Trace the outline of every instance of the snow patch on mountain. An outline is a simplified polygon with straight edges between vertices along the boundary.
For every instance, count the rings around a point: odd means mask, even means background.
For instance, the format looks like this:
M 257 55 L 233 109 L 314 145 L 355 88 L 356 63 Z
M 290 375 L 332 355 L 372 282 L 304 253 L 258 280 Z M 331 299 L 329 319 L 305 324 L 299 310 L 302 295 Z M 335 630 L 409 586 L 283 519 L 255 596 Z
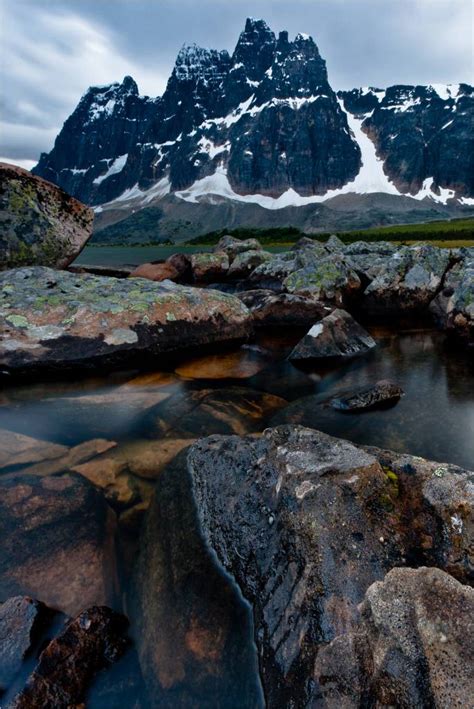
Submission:
M 106 173 L 98 177 L 93 180 L 93 184 L 99 185 L 100 184 L 111 176 L 120 173 L 124 168 L 128 158 L 128 153 L 120 156 L 113 160 L 108 169 Z

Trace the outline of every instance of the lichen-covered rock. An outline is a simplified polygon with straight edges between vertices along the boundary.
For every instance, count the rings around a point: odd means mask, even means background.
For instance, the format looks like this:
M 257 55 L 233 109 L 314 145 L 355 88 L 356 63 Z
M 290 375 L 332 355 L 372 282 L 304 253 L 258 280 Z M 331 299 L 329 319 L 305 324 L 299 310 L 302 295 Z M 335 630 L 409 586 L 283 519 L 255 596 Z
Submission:
M 261 250 L 247 250 L 236 255 L 231 264 L 228 274 L 229 278 L 246 278 L 255 268 L 272 259 L 272 255 L 268 252 Z
M 399 568 L 390 571 L 384 579 L 370 586 L 360 607 L 360 620 L 349 634 L 338 637 L 322 650 L 316 660 L 314 678 L 321 689 L 319 699 L 320 705 L 332 709 L 343 707 L 357 709 L 365 705 L 367 696 L 373 705 L 407 708 L 418 707 L 460 707 L 470 704 L 474 689 L 472 670 L 474 662 L 474 590 L 468 586 L 462 585 L 448 574 L 436 568 L 405 569 Z
M 366 330 L 345 311 L 340 309 L 336 309 L 313 326 L 304 337 L 296 346 L 289 356 L 290 360 L 294 361 L 317 360 L 344 357 L 351 357 L 366 353 L 375 347 L 376 343 Z
M 353 298 L 361 286 L 360 279 L 345 258 L 339 254 L 320 256 L 317 250 L 314 254 L 312 249 L 305 249 L 297 254 L 296 263 L 296 270 L 288 275 L 284 282 L 285 287 L 290 293 L 309 294 L 318 299 L 333 302 L 338 305 L 342 305 L 349 299 Z
M 17 596 L 8 599 L 0 605 L 0 694 L 8 687 L 20 669 L 25 657 L 37 640 L 49 615 L 48 609 L 41 603 L 28 597 Z
M 373 385 L 368 386 L 360 390 L 336 397 L 330 401 L 330 405 L 335 409 L 341 411 L 360 411 L 383 407 L 388 405 L 392 405 L 397 402 L 403 394 L 403 390 L 395 384 L 387 380 L 382 380 Z
M 221 280 L 226 276 L 229 269 L 229 258 L 225 252 L 221 251 L 213 253 L 195 253 L 190 256 L 191 266 L 194 281 L 197 283 L 210 283 Z
M 474 249 L 461 249 L 461 260 L 448 270 L 442 289 L 429 308 L 440 326 L 450 332 L 458 335 L 469 343 L 474 342 Z
M 453 574 L 460 582 L 472 582 L 473 512 L 472 472 L 374 448 L 366 449 L 312 430 L 293 426 L 283 426 L 266 430 L 261 438 L 212 436 L 197 442 L 188 452 L 182 480 L 189 476 L 202 534 L 224 569 L 235 578 L 245 598 L 252 604 L 255 622 L 255 636 L 261 663 L 261 675 L 268 707 L 295 706 L 315 706 L 324 689 L 313 676 L 319 650 L 338 636 L 350 633 L 360 616 L 360 605 L 368 588 L 393 568 L 413 564 L 435 566 Z M 430 706 L 428 693 L 422 706 Z
M 98 490 L 81 476 L 73 474 L 45 477 L 18 473 L 12 477 L 2 476 L 0 483 L 0 534 L 2 542 L 0 549 L 0 598 L 24 594 L 40 599 L 51 607 L 73 615 L 88 605 L 114 602 L 116 592 L 116 570 L 114 540 L 115 516 Z
M 267 327 L 287 326 L 292 327 L 306 327 L 323 317 L 330 312 L 331 308 L 319 301 L 309 297 L 286 293 L 276 293 L 272 290 L 259 289 L 239 292 L 238 296 L 250 311 L 256 326 Z
M 412 247 L 403 247 L 384 262 L 378 273 L 365 290 L 362 307 L 368 312 L 374 315 L 396 315 L 410 313 L 427 314 L 430 302 L 436 295 L 442 284 L 443 278 L 451 261 L 451 255 L 449 249 L 442 249 L 428 245 L 423 245 Z
M 285 290 L 283 283 L 286 277 L 290 274 L 297 268 L 296 257 L 295 252 L 281 252 L 283 253 L 274 254 L 272 258 L 258 266 L 250 275 L 247 282 L 249 289 L 270 289 L 279 292 Z
M 60 709 L 83 706 L 87 691 L 96 673 L 119 659 L 127 647 L 126 633 L 128 622 L 126 618 L 106 607 L 92 607 L 83 611 L 69 623 L 60 635 L 52 640 L 41 653 L 38 664 L 24 688 L 11 703 L 11 709 L 44 709 L 48 707 Z
M 54 185 L 16 166 L 0 163 L 0 270 L 29 265 L 41 265 L 59 268 L 64 268 L 77 257 L 92 233 L 93 211 Z
M 225 252 L 227 255 L 231 264 L 239 254 L 249 251 L 258 251 L 262 250 L 262 246 L 258 240 L 254 238 L 250 238 L 245 240 L 241 240 L 231 236 L 232 235 L 226 235 L 221 237 L 214 250 L 216 252 Z
M 156 283 L 143 279 L 121 279 L 75 274 L 38 267 L 12 270 L 0 274 L 0 367 L 12 373 L 28 370 L 85 366 L 100 363 L 111 365 L 122 363 L 132 356 L 159 355 L 222 341 L 246 338 L 251 330 L 251 316 L 247 309 L 236 297 L 215 291 L 180 286 L 170 282 Z

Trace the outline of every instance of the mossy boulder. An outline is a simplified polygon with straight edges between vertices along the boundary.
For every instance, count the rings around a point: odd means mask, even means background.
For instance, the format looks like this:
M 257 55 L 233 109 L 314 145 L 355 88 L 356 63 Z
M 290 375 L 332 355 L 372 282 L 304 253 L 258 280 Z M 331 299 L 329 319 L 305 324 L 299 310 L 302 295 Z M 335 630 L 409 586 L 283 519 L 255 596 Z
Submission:
M 91 235 L 93 222 L 93 211 L 54 185 L 16 166 L 0 163 L 0 270 L 29 265 L 42 265 L 57 268 L 65 268 L 77 257 Z

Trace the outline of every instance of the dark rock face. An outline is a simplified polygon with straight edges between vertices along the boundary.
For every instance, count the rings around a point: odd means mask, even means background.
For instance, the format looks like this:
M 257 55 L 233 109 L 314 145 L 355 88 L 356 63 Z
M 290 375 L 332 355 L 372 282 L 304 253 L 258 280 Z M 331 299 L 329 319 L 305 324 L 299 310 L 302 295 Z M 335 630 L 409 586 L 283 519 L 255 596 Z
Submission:
M 92 233 L 93 211 L 53 185 L 18 167 L 0 163 L 0 270 L 29 265 L 41 265 L 59 268 L 65 268 L 77 257 Z
M 432 185 L 431 189 L 438 193 L 443 189 L 453 190 L 459 196 L 471 196 L 474 190 L 473 163 L 474 146 L 473 129 L 474 107 L 474 88 L 465 84 L 444 87 L 397 85 L 389 87 L 386 91 L 374 89 L 339 92 L 346 108 L 355 115 L 364 119 L 362 127 L 375 144 L 379 156 L 384 162 L 384 171 L 403 193 L 417 194 L 427 179 Z
M 0 693 L 7 688 L 21 667 L 24 658 L 35 642 L 44 622 L 48 615 L 48 611 L 43 604 L 28 597 L 17 596 L 6 600 L 0 607 Z
M 213 436 L 196 443 L 187 454 L 187 469 L 203 536 L 223 567 L 232 574 L 254 611 L 256 643 L 259 649 L 262 680 L 268 706 L 318 706 L 329 676 L 323 662 L 317 674 L 320 650 L 340 636 L 350 634 L 362 617 L 362 625 L 371 609 L 360 605 L 365 595 L 375 614 L 377 594 L 385 591 L 382 579 L 394 567 L 410 565 L 438 566 L 463 582 L 472 581 L 472 474 L 449 464 L 445 466 L 418 458 L 374 449 L 366 450 L 312 430 L 291 426 L 267 429 L 260 439 Z M 385 581 L 391 598 L 377 609 L 379 630 L 368 623 L 371 632 L 383 642 L 391 626 L 395 644 L 411 633 L 411 615 L 401 625 L 396 621 L 403 608 L 396 600 L 404 586 L 393 587 L 395 573 Z M 382 696 L 385 674 L 374 669 L 374 687 L 361 703 L 342 704 L 357 707 Z M 398 678 L 399 684 L 418 673 L 417 655 L 410 652 L 398 658 L 407 671 Z M 358 670 L 350 662 L 337 664 L 333 673 L 344 678 L 348 669 L 357 680 Z M 411 593 L 410 584 L 402 597 L 409 608 L 425 595 L 424 590 Z M 436 627 L 426 624 L 426 633 L 436 632 L 437 597 L 428 615 Z M 375 663 L 383 663 L 385 654 L 376 652 L 376 645 L 369 647 Z M 346 682 L 344 691 L 357 694 L 357 683 Z M 453 661 L 463 662 L 453 637 Z M 422 688 L 423 706 L 430 706 L 431 694 Z M 447 583 L 459 590 L 460 597 L 466 597 L 462 588 L 449 578 Z M 433 646 L 424 650 L 432 660 L 437 649 Z M 451 622 L 459 628 L 463 618 L 455 615 Z M 442 668 L 436 664 L 436 672 L 442 677 Z M 367 682 L 372 681 L 367 665 Z
M 371 410 L 375 408 L 379 408 L 396 403 L 404 393 L 400 387 L 389 381 L 382 380 L 374 385 L 352 393 L 335 398 L 330 401 L 330 405 L 335 409 L 341 411 L 356 411 Z
M 105 607 L 92 607 L 83 612 L 70 622 L 59 636 L 50 642 L 40 656 L 38 665 L 28 681 L 27 685 L 12 702 L 11 709 L 43 709 L 50 706 L 59 709 L 75 706 L 83 706 L 87 690 L 95 674 L 120 658 L 128 644 L 125 635 L 128 623 L 126 618 Z
M 360 621 L 349 634 L 338 637 L 320 652 L 315 665 L 315 678 L 321 688 L 319 702 L 326 707 L 364 707 L 366 696 L 381 706 L 416 707 L 434 706 L 438 707 L 462 706 L 472 694 L 472 675 L 470 671 L 474 658 L 473 632 L 474 592 L 472 588 L 463 585 L 437 568 L 401 569 L 391 570 L 383 581 L 376 582 L 368 590 L 360 608 Z
M 458 335 L 468 343 L 472 343 L 474 339 L 474 249 L 460 249 L 460 260 L 447 272 L 442 289 L 430 305 L 430 310 L 438 324 L 443 328 Z
M 348 129 L 347 118 L 328 82 L 326 67 L 313 40 L 305 35 L 298 35 L 292 42 L 285 31 L 277 38 L 263 21 L 248 19 L 232 57 L 225 51 L 207 50 L 194 45 L 184 46 L 180 51 L 163 96 L 157 100 L 139 96 L 135 82 L 129 76 L 121 83 L 89 89 L 70 118 L 66 121 L 51 153 L 42 155 L 34 172 L 58 184 L 90 204 L 104 204 L 136 185 L 145 190 L 159 182 L 158 193 L 185 189 L 195 181 L 215 172 L 218 165 L 224 164 L 232 188 L 241 193 L 259 192 L 276 196 L 291 188 L 308 195 L 318 194 L 343 185 L 357 174 L 361 160 L 360 150 Z M 80 140 L 70 140 L 80 134 Z
M 5 598 L 22 592 L 41 599 L 48 605 L 71 615 L 94 603 L 113 603 L 116 591 L 116 576 L 114 542 L 115 516 L 97 489 L 79 475 L 67 474 L 55 477 L 41 477 L 37 475 L 16 474 L 2 477 L 0 503 L 1 512 L 0 529 L 2 543 L 0 554 L 0 595 Z
M 189 347 L 247 337 L 251 328 L 250 313 L 236 297 L 210 290 L 188 288 L 170 283 L 155 283 L 142 278 L 117 279 L 88 275 L 77 275 L 38 267 L 7 271 L 0 278 L 0 322 L 4 337 L 0 351 L 0 364 L 9 372 L 72 366 L 87 366 L 95 362 L 112 364 L 141 353 L 163 354 Z
M 376 346 L 375 340 L 345 311 L 340 309 L 336 309 L 313 326 L 304 337 L 296 346 L 289 356 L 290 360 L 297 361 L 329 359 L 343 357 L 351 357 L 366 353 Z

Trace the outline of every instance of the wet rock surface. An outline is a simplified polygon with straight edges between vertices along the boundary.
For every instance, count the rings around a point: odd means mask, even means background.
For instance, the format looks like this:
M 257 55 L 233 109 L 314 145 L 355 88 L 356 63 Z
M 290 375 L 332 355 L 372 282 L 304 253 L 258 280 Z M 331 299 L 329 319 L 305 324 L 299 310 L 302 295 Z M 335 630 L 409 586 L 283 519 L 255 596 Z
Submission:
M 61 189 L 21 168 L 0 162 L 0 232 L 0 270 L 29 265 L 41 265 L 59 268 L 65 268 L 77 257 L 91 235 L 94 215 L 92 210 L 69 195 Z
M 296 346 L 289 356 L 290 361 L 299 362 L 350 357 L 366 353 L 375 347 L 376 343 L 366 330 L 354 320 L 350 314 L 343 310 L 336 309 L 313 326 L 304 337 Z
M 19 593 L 42 599 L 48 606 L 72 615 L 88 605 L 114 602 L 116 591 L 115 551 L 114 547 L 115 515 L 105 502 L 100 492 L 81 476 L 73 474 L 45 477 L 17 473 L 14 477 L 3 476 L 0 481 L 0 531 L 2 542 L 0 553 L 0 596 L 6 598 Z
M 11 703 L 11 709 L 44 709 L 49 706 L 58 709 L 83 706 L 89 686 L 96 673 L 119 659 L 127 647 L 126 634 L 128 623 L 126 618 L 106 607 L 95 606 L 83 611 L 73 620 L 69 622 L 63 632 L 49 643 L 40 655 L 38 664 L 24 688 Z
M 387 380 L 381 380 L 372 386 L 366 387 L 358 391 L 339 396 L 330 400 L 330 404 L 333 408 L 339 411 L 355 412 L 380 408 L 393 405 L 398 402 L 404 392 L 399 386 Z
M 462 469 L 376 449 L 367 450 L 311 430 L 298 427 L 285 426 L 265 431 L 260 439 L 212 436 L 196 443 L 188 453 L 186 464 L 203 536 L 221 564 L 235 578 L 245 598 L 252 603 L 255 621 L 255 637 L 260 654 L 263 685 L 268 706 L 316 706 L 325 683 L 312 680 L 319 649 L 340 636 L 349 634 L 361 616 L 360 604 L 371 584 L 382 579 L 393 567 L 427 565 L 440 567 L 464 583 L 472 579 L 472 474 Z M 416 665 L 412 664 L 409 671 L 416 672 Z M 428 706 L 430 696 L 423 695 Z M 344 665 L 337 670 L 344 674 Z
M 74 274 L 36 267 L 8 271 L 0 276 L 0 326 L 4 335 L 0 353 L 0 366 L 8 372 L 84 366 L 95 362 L 116 363 L 137 354 L 161 355 L 180 350 L 228 340 L 246 338 L 250 331 L 250 315 L 244 305 L 235 297 L 214 291 L 184 287 L 169 283 L 156 284 L 144 279 L 119 279 Z

